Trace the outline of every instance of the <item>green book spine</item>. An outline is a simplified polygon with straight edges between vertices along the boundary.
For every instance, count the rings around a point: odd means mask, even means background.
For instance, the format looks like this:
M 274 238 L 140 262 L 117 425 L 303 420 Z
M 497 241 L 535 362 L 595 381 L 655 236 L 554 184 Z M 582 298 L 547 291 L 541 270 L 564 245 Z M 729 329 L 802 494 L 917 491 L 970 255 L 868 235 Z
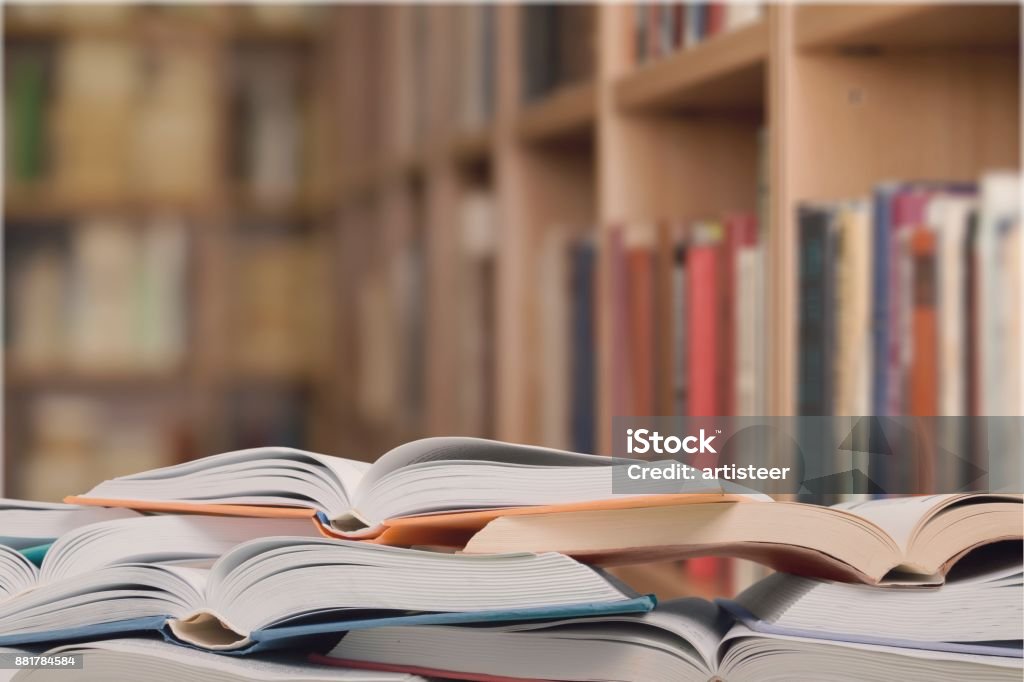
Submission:
M 13 124 L 11 130 L 12 134 L 9 140 L 12 156 L 12 170 L 15 179 L 19 181 L 33 181 L 39 179 L 43 173 L 44 118 L 45 78 L 45 67 L 40 59 L 31 57 L 16 62 L 11 76 L 12 110 Z

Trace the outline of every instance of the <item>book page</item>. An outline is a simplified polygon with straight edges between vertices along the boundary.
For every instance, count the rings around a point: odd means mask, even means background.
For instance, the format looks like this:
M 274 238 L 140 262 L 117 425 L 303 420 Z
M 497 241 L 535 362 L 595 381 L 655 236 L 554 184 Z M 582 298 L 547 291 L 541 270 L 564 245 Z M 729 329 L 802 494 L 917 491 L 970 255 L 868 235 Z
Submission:
M 939 508 L 949 503 L 959 495 L 943 495 L 917 496 L 844 503 L 834 506 L 834 508 L 845 510 L 871 521 L 888 533 L 905 553 L 917 528 Z

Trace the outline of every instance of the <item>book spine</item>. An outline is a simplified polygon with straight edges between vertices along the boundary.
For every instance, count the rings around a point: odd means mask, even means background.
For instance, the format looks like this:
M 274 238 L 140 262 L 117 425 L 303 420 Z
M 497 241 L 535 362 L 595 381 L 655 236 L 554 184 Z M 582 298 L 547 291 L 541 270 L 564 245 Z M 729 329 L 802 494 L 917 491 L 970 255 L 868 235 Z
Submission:
M 655 406 L 655 414 L 663 415 L 672 414 L 675 388 L 674 347 L 674 292 L 673 288 L 674 250 L 672 228 L 667 222 L 663 221 L 657 225 L 657 237 L 654 292 L 655 298 L 655 375 L 654 379 L 656 395 Z
M 725 26 L 725 19 L 726 7 L 725 3 L 720 1 L 707 3 L 706 12 L 706 27 L 703 36 L 705 38 L 710 38 L 722 32 Z
M 688 302 L 688 322 L 689 338 L 688 357 L 689 415 L 694 416 L 715 416 L 720 403 L 717 370 L 719 362 L 720 331 L 718 327 L 718 305 L 717 246 L 708 244 L 692 245 L 688 250 L 686 291 Z
M 10 149 L 12 177 L 18 181 L 29 182 L 39 179 L 44 172 L 45 136 L 44 123 L 47 119 L 44 112 L 47 86 L 46 79 L 46 65 L 42 54 L 26 50 L 24 54 L 14 53 L 11 57 L 10 83 L 8 89 L 11 103 L 9 111 L 11 135 L 7 139 Z
M 595 334 L 596 330 L 595 310 L 596 274 L 596 254 L 592 240 L 582 240 L 572 248 L 571 280 L 572 294 L 572 370 L 571 421 L 572 447 L 576 452 L 592 453 L 596 452 L 596 406 L 595 399 L 597 394 Z
M 686 28 L 686 17 L 687 15 L 685 3 L 674 2 L 672 6 L 673 25 L 672 26 L 672 46 L 673 50 L 677 50 L 683 47 L 685 42 Z
M 633 39 L 633 57 L 636 64 L 641 64 L 647 61 L 647 29 L 648 15 L 651 9 L 648 3 L 637 3 L 633 8 L 633 18 L 634 22 Z
M 937 342 L 938 327 L 937 318 L 936 233 L 925 225 L 915 229 L 910 237 L 910 251 L 912 260 L 913 276 L 912 340 L 913 348 L 909 377 L 909 402 L 910 414 L 921 416 L 932 416 L 938 414 L 938 365 Z M 935 480 L 934 451 L 930 448 L 925 450 L 919 460 L 917 485 L 914 489 L 921 492 L 932 492 Z
M 906 406 L 906 393 L 910 348 L 909 340 L 910 326 L 910 271 L 909 246 L 906 241 L 909 231 L 922 224 L 929 195 L 918 188 L 912 188 L 896 194 L 892 204 L 892 224 L 889 231 L 890 251 L 888 279 L 889 283 L 889 303 L 886 323 L 889 329 L 886 359 L 888 366 L 888 377 L 885 400 L 887 414 L 894 415 L 903 414 Z
M 670 414 L 677 415 L 687 415 L 688 403 L 688 373 L 687 369 L 689 345 L 688 333 L 687 280 L 687 248 L 681 239 L 673 248 L 672 307 L 673 331 L 673 402 Z
M 542 321 L 540 333 L 542 346 L 540 361 L 540 394 L 538 398 L 541 440 L 547 446 L 562 449 L 568 448 L 570 439 L 570 396 L 572 372 L 566 370 L 570 366 L 572 316 L 568 245 L 564 228 L 553 226 L 544 235 L 539 262 L 539 284 L 536 303 Z
M 799 293 L 798 413 L 802 415 L 827 415 L 831 413 L 832 353 L 830 346 L 831 333 L 829 328 L 831 323 L 832 293 L 829 271 L 833 253 L 832 214 L 829 208 L 815 206 L 800 206 L 798 223 L 800 234 Z
M 919 226 L 909 237 L 913 271 L 913 335 L 913 364 L 911 372 L 911 413 L 915 415 L 934 415 L 938 413 L 938 388 L 937 384 L 938 362 L 936 342 L 938 334 L 937 315 L 938 296 L 937 287 L 937 235 L 929 226 Z
M 758 241 L 756 220 L 752 215 L 743 217 L 735 226 L 736 236 L 735 268 L 732 281 L 734 294 L 733 319 L 734 338 L 733 359 L 734 373 L 732 413 L 741 416 L 757 415 L 758 411 L 756 398 L 757 384 L 756 356 L 760 335 L 757 323 L 757 293 L 759 288 L 758 269 Z
M 629 345 L 627 332 L 629 321 L 629 308 L 626 260 L 621 227 L 610 230 L 608 245 L 610 275 L 612 338 L 612 416 L 623 416 L 628 414 L 629 397 L 632 393 L 629 369 Z
M 627 257 L 628 261 L 629 278 L 630 360 L 632 395 L 631 414 L 641 416 L 653 415 L 655 394 L 654 381 L 654 346 L 655 342 L 654 321 L 654 279 L 653 254 L 645 247 L 635 247 L 630 249 Z
M 876 188 L 873 199 L 872 282 L 872 384 L 871 413 L 875 415 L 887 415 L 887 401 L 889 377 L 888 351 L 890 331 L 888 324 L 889 310 L 889 278 L 891 203 L 897 188 L 891 185 L 884 185 Z

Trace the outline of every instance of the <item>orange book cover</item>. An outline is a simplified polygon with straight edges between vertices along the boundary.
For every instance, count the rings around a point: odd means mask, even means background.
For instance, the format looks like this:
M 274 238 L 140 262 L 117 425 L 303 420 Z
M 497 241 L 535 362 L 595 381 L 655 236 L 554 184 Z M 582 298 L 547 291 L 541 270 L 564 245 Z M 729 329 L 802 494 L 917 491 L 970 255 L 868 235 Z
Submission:
M 119 507 L 151 512 L 203 514 L 268 518 L 309 518 L 326 537 L 369 541 L 373 543 L 398 546 L 429 545 L 460 548 L 478 531 L 494 519 L 504 516 L 649 507 L 727 501 L 744 501 L 744 497 L 715 493 L 689 493 L 642 496 L 622 496 L 584 502 L 541 506 L 502 508 L 472 511 L 461 511 L 390 519 L 377 528 L 353 532 L 340 532 L 321 523 L 314 510 L 306 508 L 134 500 L 106 499 L 73 496 L 65 498 L 66 503 L 94 506 Z
M 627 260 L 629 296 L 629 362 L 632 391 L 630 414 L 637 416 L 655 415 L 654 358 L 655 347 L 654 338 L 654 256 L 650 249 L 643 247 L 634 247 L 627 252 Z

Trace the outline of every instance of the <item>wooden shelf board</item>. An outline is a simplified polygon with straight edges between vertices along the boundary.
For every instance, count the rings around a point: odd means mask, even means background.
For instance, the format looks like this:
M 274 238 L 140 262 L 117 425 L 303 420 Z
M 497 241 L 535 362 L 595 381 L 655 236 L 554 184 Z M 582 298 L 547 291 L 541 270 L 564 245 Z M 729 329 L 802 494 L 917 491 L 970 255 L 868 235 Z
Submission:
M 596 119 L 597 101 L 595 84 L 589 81 L 581 83 L 563 86 L 539 102 L 527 104 L 521 111 L 515 126 L 518 134 L 523 140 L 534 143 L 555 142 L 581 136 L 593 129 Z
M 615 84 L 614 95 L 618 105 L 629 111 L 645 111 L 697 109 L 763 108 L 764 84 L 769 47 L 768 25 L 764 20 L 715 36 L 692 48 L 680 50 L 669 57 L 638 67 L 635 71 L 624 76 Z
M 219 202 L 216 197 L 196 198 L 188 200 L 180 199 L 136 198 L 125 196 L 98 196 L 62 197 L 44 187 L 26 191 L 9 190 L 4 200 L 4 220 L 8 225 L 12 224 L 64 220 L 92 215 L 108 214 L 117 215 L 151 215 L 163 212 L 183 213 L 189 215 L 204 215 L 214 213 Z
M 798 47 L 804 49 L 876 49 L 973 48 L 1007 47 L 1019 50 L 1020 30 L 1020 7 L 1016 4 L 966 4 L 910 4 L 810 5 L 797 8 L 795 32 Z
M 63 40 L 75 37 L 89 37 L 119 41 L 123 40 L 135 42 L 167 37 L 202 36 L 211 38 L 223 35 L 228 28 L 223 21 L 185 17 L 138 14 L 107 23 L 88 24 L 51 20 L 31 21 L 7 16 L 4 26 L 4 37 L 9 40 Z
M 466 131 L 456 134 L 450 145 L 450 156 L 457 163 L 464 165 L 473 165 L 482 163 L 488 160 L 491 156 L 493 141 L 493 135 L 492 130 L 488 127 L 470 131 Z
M 107 390 L 114 389 L 165 389 L 169 387 L 181 385 L 185 379 L 185 374 L 179 371 L 138 369 L 82 370 L 67 368 L 56 368 L 41 370 L 27 370 L 8 367 L 5 373 L 4 384 L 6 390 L 87 389 Z
M 316 201 L 310 197 L 296 197 L 289 199 L 268 200 L 238 188 L 234 193 L 234 214 L 239 217 L 258 220 L 304 220 L 314 218 L 331 208 L 330 202 Z
M 228 31 L 231 37 L 238 41 L 260 43 L 266 42 L 283 43 L 289 43 L 299 45 L 315 42 L 325 30 L 324 25 L 292 24 L 285 24 L 277 25 L 247 20 L 233 22 Z

